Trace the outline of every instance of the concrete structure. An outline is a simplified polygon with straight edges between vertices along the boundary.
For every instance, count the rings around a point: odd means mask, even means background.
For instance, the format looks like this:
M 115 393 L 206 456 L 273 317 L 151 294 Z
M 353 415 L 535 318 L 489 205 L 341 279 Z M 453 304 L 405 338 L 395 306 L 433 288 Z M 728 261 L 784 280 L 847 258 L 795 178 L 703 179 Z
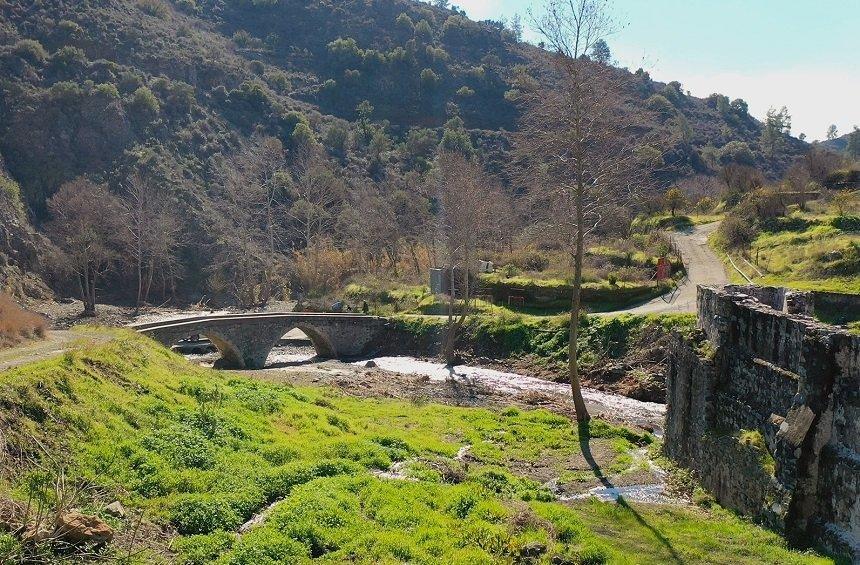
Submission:
M 207 337 L 217 348 L 223 357 L 218 366 L 226 368 L 249 369 L 262 369 L 271 350 L 288 331 L 299 328 L 310 338 L 319 356 L 327 358 L 353 358 L 368 352 L 383 336 L 388 320 L 371 316 L 348 314 L 283 313 L 250 313 L 244 314 L 194 317 L 130 326 L 135 330 L 167 346 L 171 346 L 192 336 L 199 335 Z
M 669 457 L 696 471 L 702 482 L 722 504 L 751 516 L 786 534 L 796 545 L 820 545 L 854 560 L 860 559 L 860 337 L 842 328 L 824 324 L 805 314 L 811 309 L 803 295 L 772 288 L 730 286 L 723 289 L 700 287 L 698 291 L 699 335 L 691 340 L 676 336 L 667 381 L 667 418 L 665 448 Z

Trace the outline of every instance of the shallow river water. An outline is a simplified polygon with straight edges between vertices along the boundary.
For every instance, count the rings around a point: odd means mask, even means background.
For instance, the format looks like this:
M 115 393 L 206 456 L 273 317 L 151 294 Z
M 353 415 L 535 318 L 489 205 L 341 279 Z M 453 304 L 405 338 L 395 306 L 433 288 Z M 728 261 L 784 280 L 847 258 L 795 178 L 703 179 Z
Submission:
M 458 366 L 450 367 L 440 363 L 422 360 L 406 356 L 393 357 L 378 357 L 370 360 L 380 369 L 403 374 L 414 374 L 423 375 L 435 381 L 458 380 L 471 384 L 481 384 L 497 392 L 514 395 L 526 392 L 534 392 L 567 398 L 571 396 L 569 384 L 557 383 L 534 377 L 471 366 Z M 607 393 L 588 388 L 583 388 L 583 396 L 590 409 L 655 431 L 659 435 L 665 415 L 665 405 L 631 399 L 617 394 Z M 365 366 L 369 360 L 353 363 L 358 366 Z

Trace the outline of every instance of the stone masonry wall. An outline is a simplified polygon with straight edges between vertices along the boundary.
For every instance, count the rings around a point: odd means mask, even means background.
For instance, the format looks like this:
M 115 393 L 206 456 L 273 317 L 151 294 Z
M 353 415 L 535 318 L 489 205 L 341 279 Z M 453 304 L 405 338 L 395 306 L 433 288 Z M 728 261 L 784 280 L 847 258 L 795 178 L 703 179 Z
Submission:
M 728 287 L 722 290 L 700 286 L 698 300 L 700 336 L 691 342 L 676 336 L 668 375 L 666 445 L 667 455 L 698 472 L 703 484 L 722 503 L 786 533 L 798 545 L 818 544 L 856 560 L 860 558 L 860 352 L 860 337 L 836 327 L 822 324 L 805 315 L 782 312 L 792 295 L 789 291 L 751 287 Z

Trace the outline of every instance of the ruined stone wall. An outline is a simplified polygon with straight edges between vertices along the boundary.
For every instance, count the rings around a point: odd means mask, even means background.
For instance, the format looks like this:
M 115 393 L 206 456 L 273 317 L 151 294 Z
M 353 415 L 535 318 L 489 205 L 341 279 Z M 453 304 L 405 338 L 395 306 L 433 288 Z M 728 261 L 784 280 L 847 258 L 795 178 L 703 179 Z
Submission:
M 699 288 L 698 312 L 701 334 L 691 342 L 676 336 L 668 375 L 666 447 L 667 455 L 698 472 L 703 483 L 722 504 L 752 516 L 785 533 L 797 543 L 818 543 L 855 558 L 860 557 L 860 390 L 860 338 L 838 328 L 822 324 L 805 315 L 784 313 L 787 293 L 778 289 L 730 286 L 723 290 Z

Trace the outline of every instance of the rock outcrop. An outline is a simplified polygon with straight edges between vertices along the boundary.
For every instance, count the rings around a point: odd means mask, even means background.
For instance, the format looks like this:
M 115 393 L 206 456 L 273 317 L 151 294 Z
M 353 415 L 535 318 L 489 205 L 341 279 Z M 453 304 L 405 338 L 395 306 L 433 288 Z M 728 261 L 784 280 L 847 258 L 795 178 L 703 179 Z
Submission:
M 0 157 L 0 291 L 19 299 L 30 298 L 50 298 L 52 293 L 38 274 L 41 270 L 42 253 L 49 248 L 48 240 L 36 233 L 30 225 L 21 203 L 17 185 L 5 172 L 2 157 Z

